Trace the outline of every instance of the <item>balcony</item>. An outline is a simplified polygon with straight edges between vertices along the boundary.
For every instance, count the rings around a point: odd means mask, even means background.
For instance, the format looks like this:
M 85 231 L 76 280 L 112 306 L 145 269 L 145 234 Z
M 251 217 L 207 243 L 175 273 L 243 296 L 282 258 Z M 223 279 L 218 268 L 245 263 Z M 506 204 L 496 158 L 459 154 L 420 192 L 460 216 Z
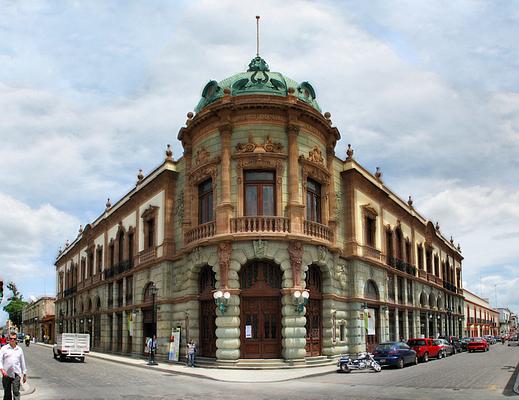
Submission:
M 202 224 L 186 232 L 185 237 L 185 243 L 188 244 L 192 242 L 211 237 L 216 234 L 216 225 L 215 220 L 207 223 Z
M 64 290 L 64 297 L 66 297 L 72 295 L 76 293 L 76 286 L 74 286 L 70 288 Z
M 419 269 L 418 271 L 418 275 L 420 278 L 427 279 L 427 272 L 423 270 Z
M 389 265 L 401 271 L 414 276 L 416 275 L 416 268 L 412 265 L 404 261 L 394 257 L 389 257 L 388 262 Z
M 154 260 L 156 257 L 157 251 L 156 247 L 151 247 L 145 250 L 144 250 L 139 253 L 139 264 L 146 263 L 146 262 Z
M 290 233 L 290 222 L 288 218 L 274 216 L 270 217 L 264 216 L 244 216 L 246 217 L 231 218 L 230 223 L 231 229 L 231 233 Z
M 443 287 L 448 290 L 452 292 L 457 293 L 457 289 L 453 284 L 444 281 L 443 283 Z
M 371 247 L 372 246 L 364 245 L 366 246 L 362 246 L 363 256 L 366 257 L 374 259 L 378 261 L 380 261 L 381 256 L 381 252 L 375 248 Z
M 322 239 L 329 241 L 333 241 L 333 231 L 327 226 L 313 221 L 305 220 L 303 226 L 303 231 L 305 235 L 316 237 Z
M 133 267 L 133 260 L 125 260 L 109 268 L 104 270 L 104 279 L 108 279 L 118 275 L 129 270 Z

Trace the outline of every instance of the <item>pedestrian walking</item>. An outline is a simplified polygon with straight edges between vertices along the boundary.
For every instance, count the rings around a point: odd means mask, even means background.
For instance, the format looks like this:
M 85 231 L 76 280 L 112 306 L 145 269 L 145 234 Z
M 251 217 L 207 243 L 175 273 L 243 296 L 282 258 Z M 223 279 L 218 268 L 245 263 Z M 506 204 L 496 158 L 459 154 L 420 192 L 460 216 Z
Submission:
M 187 345 L 188 365 L 188 367 L 194 367 L 195 363 L 196 347 L 196 345 L 193 340 L 190 340 Z
M 152 338 L 148 338 L 147 345 L 147 346 L 149 350 L 149 356 L 150 356 L 149 360 L 148 365 L 157 365 L 157 364 L 155 360 L 155 356 L 157 348 L 157 338 L 154 334 Z
M 26 376 L 27 370 L 23 351 L 17 344 L 17 335 L 13 331 L 9 336 L 9 344 L 0 348 L 0 372 L 2 375 L 2 383 L 4 391 L 4 395 L 3 400 L 20 400 L 20 381 L 26 382 Z

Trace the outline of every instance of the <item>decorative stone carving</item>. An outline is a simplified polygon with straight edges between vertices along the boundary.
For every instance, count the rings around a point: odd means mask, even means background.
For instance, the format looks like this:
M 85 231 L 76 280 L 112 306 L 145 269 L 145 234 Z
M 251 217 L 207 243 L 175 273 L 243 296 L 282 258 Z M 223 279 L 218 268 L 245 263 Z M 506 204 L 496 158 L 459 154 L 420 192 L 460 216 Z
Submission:
M 230 262 L 230 258 L 232 253 L 232 246 L 231 242 L 223 242 L 218 245 L 218 254 L 220 273 L 221 287 L 226 288 L 228 287 L 228 274 Z
M 265 257 L 267 249 L 267 242 L 263 240 L 260 239 L 258 240 L 253 241 L 253 245 L 255 257 L 260 259 Z
M 201 147 L 201 148 L 197 150 L 194 160 L 195 165 L 198 166 L 207 163 L 209 160 L 210 153 L 203 147 Z
M 306 159 L 311 162 L 318 164 L 324 165 L 324 158 L 323 158 L 321 150 L 316 146 L 315 145 L 313 149 L 309 151 L 309 154 L 307 158 L 304 157 L 304 155 L 300 155 L 299 159 Z
M 213 186 L 216 182 L 217 168 L 216 164 L 209 164 L 196 169 L 189 175 L 189 180 L 191 184 L 196 184 L 210 177 L 213 179 Z
M 293 274 L 294 286 L 299 288 L 301 284 L 301 269 L 303 254 L 303 246 L 301 242 L 296 241 L 292 241 L 289 243 L 288 250 Z
M 354 150 L 352 149 L 350 144 L 348 144 L 348 148 L 346 152 L 347 156 L 347 160 L 349 160 L 353 159 Z
M 201 248 L 199 247 L 195 247 L 197 248 L 194 248 L 190 255 L 191 259 L 191 262 L 194 264 L 192 265 L 197 265 L 201 263 Z
M 319 246 L 318 249 L 318 261 L 322 263 L 325 263 L 326 261 L 328 251 L 327 251 L 326 247 L 322 246 Z
M 336 264 L 334 270 L 334 274 L 335 280 L 339 282 L 339 283 L 342 288 L 346 288 L 347 280 L 347 276 L 346 269 L 345 265 L 340 264 Z
M 375 178 L 380 181 L 382 181 L 382 173 L 379 167 L 376 167 Z
M 271 136 L 267 136 L 265 143 L 261 144 L 255 143 L 252 134 L 250 134 L 248 139 L 248 143 L 238 143 L 236 146 L 236 153 L 263 153 L 267 152 L 274 153 L 280 153 L 283 147 L 282 147 L 281 143 L 273 143 L 270 137 Z

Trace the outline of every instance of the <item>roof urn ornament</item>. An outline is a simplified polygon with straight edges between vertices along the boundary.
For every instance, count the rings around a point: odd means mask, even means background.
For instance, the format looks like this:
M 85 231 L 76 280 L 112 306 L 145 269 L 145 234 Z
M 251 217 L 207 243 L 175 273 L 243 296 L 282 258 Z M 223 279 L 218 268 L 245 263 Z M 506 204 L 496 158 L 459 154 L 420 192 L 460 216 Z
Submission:
M 193 112 L 188 112 L 187 114 L 187 118 L 188 118 L 186 122 L 186 126 L 187 126 L 191 123 L 194 116 Z
M 70 244 L 68 238 L 65 243 L 65 247 L 66 249 L 69 245 Z
M 461 248 L 459 242 L 457 245 L 457 251 L 461 253 Z
M 329 112 L 325 112 L 324 114 L 324 118 L 326 119 L 328 124 L 331 125 L 332 121 L 331 120 L 331 113 Z
M 409 194 L 409 197 L 407 203 L 409 207 L 413 207 L 413 201 L 411 196 Z
M 167 148 L 165 152 L 166 156 L 166 160 L 173 160 L 173 152 L 170 144 L 167 144 Z
M 438 232 L 440 229 L 439 223 L 437 220 L 435 227 L 435 228 Z
M 110 203 L 110 198 L 108 198 L 106 204 L 105 203 L 106 209 L 106 210 L 110 209 L 112 206 L 111 201 Z
M 346 152 L 347 156 L 347 160 L 349 160 L 353 159 L 354 150 L 351 148 L 351 144 L 348 144 L 348 147 Z
M 142 170 L 143 169 L 139 169 L 139 172 L 137 176 L 137 184 L 136 182 L 137 186 L 144 178 L 144 176 Z
M 79 227 L 79 232 L 78 230 L 79 234 L 82 234 L 83 230 L 83 228 L 81 224 Z
M 377 180 L 381 181 L 382 173 L 379 167 L 377 165 L 376 169 L 375 176 Z
M 451 234 L 450 241 L 451 245 L 454 245 L 454 243 L 452 235 Z

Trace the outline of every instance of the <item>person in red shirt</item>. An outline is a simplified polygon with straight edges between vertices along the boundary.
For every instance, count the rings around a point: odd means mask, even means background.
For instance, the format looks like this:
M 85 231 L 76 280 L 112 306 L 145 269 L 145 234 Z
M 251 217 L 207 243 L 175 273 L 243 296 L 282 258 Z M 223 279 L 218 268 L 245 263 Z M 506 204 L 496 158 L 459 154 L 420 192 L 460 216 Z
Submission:
M 2 335 L 0 338 L 0 347 L 1 347 L 7 344 L 7 337 L 6 339 L 5 335 Z

